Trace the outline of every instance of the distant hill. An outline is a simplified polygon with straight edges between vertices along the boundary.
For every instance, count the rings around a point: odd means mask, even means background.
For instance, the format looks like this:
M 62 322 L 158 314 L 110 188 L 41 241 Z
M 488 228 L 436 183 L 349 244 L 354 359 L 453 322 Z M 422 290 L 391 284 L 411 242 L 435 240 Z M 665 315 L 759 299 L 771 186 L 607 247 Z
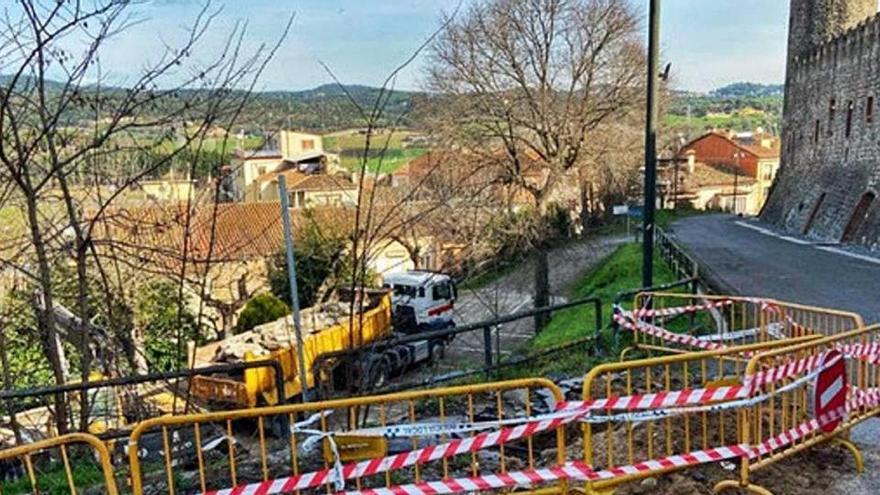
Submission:
M 366 122 L 357 107 L 359 105 L 370 113 L 382 89 L 363 85 L 351 85 L 325 84 L 315 88 L 295 91 L 271 91 L 261 92 L 254 95 L 250 107 L 246 109 L 240 119 L 241 127 L 251 130 L 265 130 L 276 129 L 283 126 L 319 132 L 324 132 L 364 126 Z M 408 114 L 412 101 L 421 93 L 396 90 L 385 96 L 387 103 L 379 125 L 407 126 L 412 122 Z M 47 81 L 46 87 L 51 91 L 60 91 L 64 86 L 59 82 Z M 70 124 L 91 117 L 85 114 L 73 114 L 68 116 Z M 11 83 L 12 75 L 0 75 L 0 88 Z M 114 91 L 122 91 L 122 88 L 103 88 L 104 93 L 112 95 Z
M 297 91 L 275 91 L 260 93 L 254 97 L 255 107 L 264 107 L 267 111 L 251 119 L 260 125 L 270 127 L 282 125 L 323 132 L 365 126 L 365 121 L 357 107 L 361 106 L 367 113 L 371 112 L 381 92 L 381 88 L 359 85 L 349 85 L 325 84 L 312 89 Z M 409 112 L 413 99 L 418 97 L 422 93 L 395 90 L 383 96 L 387 101 L 380 124 L 406 126 L 411 123 Z
M 784 87 L 777 84 L 764 84 L 748 82 L 738 82 L 718 88 L 707 93 L 683 92 L 674 92 L 665 116 L 665 123 L 671 131 L 689 136 L 694 136 L 713 128 L 724 128 L 740 131 L 755 131 L 758 127 L 771 132 L 778 132 L 780 125 Z
M 771 96 L 781 96 L 784 92 L 784 85 L 780 84 L 766 84 L 746 82 L 737 82 L 716 89 L 710 92 L 710 96 L 721 98 L 733 98 Z

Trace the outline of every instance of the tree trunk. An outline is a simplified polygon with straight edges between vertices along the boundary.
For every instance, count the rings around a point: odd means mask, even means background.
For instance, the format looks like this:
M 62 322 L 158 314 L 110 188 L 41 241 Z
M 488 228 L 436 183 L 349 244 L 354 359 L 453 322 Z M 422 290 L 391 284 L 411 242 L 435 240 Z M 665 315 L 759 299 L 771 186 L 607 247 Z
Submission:
M 54 302 L 52 292 L 52 286 L 50 263 L 43 237 L 39 227 L 39 215 L 36 194 L 30 190 L 25 193 L 27 212 L 31 238 L 35 251 L 38 271 L 39 291 L 37 295 L 41 300 L 35 302 L 34 306 L 38 327 L 42 335 L 46 353 L 51 365 L 54 380 L 56 385 L 64 385 L 68 379 L 68 372 L 66 360 L 62 356 L 63 351 L 60 339 L 56 330 L 53 312 Z M 60 435 L 68 432 L 67 415 L 67 406 L 63 392 L 54 395 L 56 426 Z
M 134 373 L 137 375 L 143 375 L 149 373 L 149 365 L 147 362 L 145 352 L 144 331 L 136 325 L 133 325 L 130 333 L 131 347 L 131 353 L 129 357 L 130 364 Z
M 221 339 L 225 339 L 233 335 L 234 308 L 226 307 L 222 305 L 218 305 L 217 309 L 221 317 L 221 323 L 222 325 L 221 334 L 222 332 Z
M 6 341 L 5 322 L 3 322 L 3 326 L 0 329 L 0 364 L 2 364 L 3 385 L 6 390 L 13 390 L 13 384 L 8 357 L 8 350 Z M 17 419 L 17 411 L 12 401 L 8 400 L 5 403 L 5 407 L 10 419 L 10 424 L 15 440 L 15 445 L 21 445 L 23 441 L 20 428 Z
M 580 202 L 581 210 L 579 219 L 581 223 L 582 232 L 586 233 L 588 231 L 590 222 L 590 217 L 592 213 L 592 207 L 590 194 L 592 189 L 585 180 L 582 180 L 580 184 Z
M 535 260 L 535 288 L 534 305 L 536 308 L 550 306 L 549 271 L 549 259 L 547 250 L 539 247 L 536 253 Z M 550 313 L 539 313 L 534 316 L 534 325 L 536 334 L 540 333 L 548 323 L 550 318 Z

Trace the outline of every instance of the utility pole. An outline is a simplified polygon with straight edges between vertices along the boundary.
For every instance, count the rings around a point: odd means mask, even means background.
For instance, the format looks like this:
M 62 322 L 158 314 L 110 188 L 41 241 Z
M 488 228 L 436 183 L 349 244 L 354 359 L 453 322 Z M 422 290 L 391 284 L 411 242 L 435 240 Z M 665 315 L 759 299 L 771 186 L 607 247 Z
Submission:
M 656 137 L 658 108 L 657 87 L 659 80 L 659 66 L 660 0 L 650 0 L 648 58 L 646 126 L 645 139 L 645 176 L 644 191 L 642 287 L 649 287 L 653 286 L 653 255 L 655 210 L 656 204 Z
M 734 171 L 733 203 L 733 214 L 737 216 L 738 190 L 738 183 L 739 171 L 741 163 L 740 160 L 742 156 L 741 151 L 737 151 L 733 154 L 736 160 L 736 165 Z
M 297 348 L 297 356 L 303 404 L 309 401 L 306 365 L 305 360 L 298 295 L 291 221 L 290 216 L 289 199 L 285 177 L 282 173 L 278 178 L 278 186 L 281 203 L 283 226 L 286 248 L 286 255 L 288 271 L 288 276 L 291 295 L 291 305 Z M 282 402 L 285 391 L 281 389 L 277 402 Z

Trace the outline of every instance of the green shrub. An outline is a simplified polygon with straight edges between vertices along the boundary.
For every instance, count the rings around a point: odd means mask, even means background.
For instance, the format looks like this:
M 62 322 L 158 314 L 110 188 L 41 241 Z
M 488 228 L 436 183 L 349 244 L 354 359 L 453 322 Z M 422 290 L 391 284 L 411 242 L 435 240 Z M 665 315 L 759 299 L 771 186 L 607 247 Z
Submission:
M 282 301 L 270 293 L 264 293 L 256 296 L 249 301 L 241 312 L 235 329 L 236 333 L 239 333 L 250 330 L 259 325 L 274 321 L 290 313 L 290 308 Z

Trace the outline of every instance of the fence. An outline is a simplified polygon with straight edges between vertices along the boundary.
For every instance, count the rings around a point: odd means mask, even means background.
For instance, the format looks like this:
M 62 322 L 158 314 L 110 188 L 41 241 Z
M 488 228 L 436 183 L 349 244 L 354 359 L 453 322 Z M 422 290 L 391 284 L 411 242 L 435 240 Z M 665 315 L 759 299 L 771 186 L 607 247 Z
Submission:
M 0 451 L 0 491 L 6 495 L 30 493 L 67 493 L 74 494 L 81 493 L 95 483 L 103 484 L 105 493 L 109 495 L 118 495 L 117 487 L 108 449 L 102 441 L 90 434 L 74 433 Z
M 695 350 L 711 350 L 757 342 L 791 338 L 807 335 L 827 336 L 863 327 L 865 323 L 858 314 L 830 309 L 813 307 L 767 299 L 740 297 L 659 293 L 648 292 L 636 294 L 631 314 L 616 313 L 615 320 L 632 334 L 632 343 L 621 356 L 634 349 L 664 352 L 687 352 Z
M 741 352 L 759 352 L 790 345 L 793 341 L 775 341 L 744 346 L 739 348 L 671 355 L 661 357 L 600 365 L 589 372 L 584 379 L 583 396 L 586 403 L 598 398 L 610 399 L 624 397 L 648 398 L 647 406 L 623 407 L 628 410 L 648 409 L 650 414 L 619 417 L 602 425 L 588 422 L 583 424 L 584 451 L 582 460 L 595 471 L 601 470 L 615 475 L 609 479 L 600 480 L 588 485 L 588 492 L 605 490 L 633 480 L 653 476 L 686 466 L 663 462 L 649 463 L 661 457 L 665 459 L 677 455 L 700 456 L 694 451 L 707 452 L 714 447 L 728 445 L 739 438 L 736 423 L 736 410 L 719 408 L 715 411 L 701 411 L 677 415 L 662 416 L 656 413 L 665 397 L 679 398 L 687 394 L 680 391 L 716 389 L 742 383 L 748 362 Z M 690 405 L 673 401 L 669 406 Z M 794 342 L 815 338 L 807 336 Z
M 769 491 L 749 481 L 750 473 L 791 456 L 819 443 L 835 440 L 854 454 L 858 471 L 863 469 L 861 455 L 854 445 L 846 440 L 849 429 L 880 411 L 880 326 L 873 326 L 769 352 L 753 357 L 747 365 L 746 380 L 760 387 L 770 398 L 766 401 L 741 410 L 738 417 L 739 443 L 752 446 L 751 454 L 741 458 L 740 479 L 736 481 L 725 481 L 716 485 L 716 491 L 744 488 L 749 492 L 767 495 Z M 824 390 L 819 389 L 821 381 L 815 374 L 821 370 L 830 370 L 833 350 L 843 362 L 840 368 L 839 386 L 832 384 Z M 836 405 L 830 401 L 836 398 L 840 399 Z
M 130 435 L 129 450 L 133 494 L 140 495 L 148 485 L 151 493 L 214 493 L 219 489 L 238 487 L 238 491 L 266 493 L 290 492 L 311 493 L 340 491 L 343 486 L 361 489 L 393 486 L 403 479 L 419 482 L 425 477 L 448 477 L 457 474 L 505 473 L 548 461 L 541 456 L 549 454 L 551 464 L 563 464 L 566 453 L 565 432 L 561 429 L 549 429 L 542 434 L 496 436 L 461 426 L 480 421 L 501 422 L 508 418 L 521 418 L 542 411 L 552 411 L 564 398 L 558 387 L 549 380 L 537 378 L 312 403 L 216 413 L 156 418 L 140 423 Z M 176 476 L 175 469 L 189 465 L 199 473 L 186 479 Z M 562 493 L 564 486 L 560 482 L 546 493 Z M 144 466 L 159 467 L 151 471 Z
M 655 239 L 654 244 L 659 251 L 663 259 L 673 272 L 678 279 L 686 279 L 693 278 L 698 279 L 700 275 L 699 266 L 697 262 L 681 248 L 665 230 L 659 226 L 655 226 Z
M 456 339 L 453 350 L 447 349 L 446 353 L 457 352 L 464 355 L 446 357 L 454 370 L 448 372 L 439 372 L 435 369 L 428 370 L 428 376 L 422 379 L 402 384 L 396 384 L 378 391 L 380 392 L 404 390 L 419 387 L 430 386 L 482 373 L 488 379 L 494 371 L 502 368 L 521 364 L 544 357 L 550 353 L 538 353 L 531 355 L 516 355 L 524 340 L 507 340 L 512 332 L 517 337 L 527 338 L 533 336 L 532 332 L 522 335 L 508 325 L 530 320 L 537 314 L 551 314 L 556 311 L 589 305 L 593 307 L 593 321 L 583 327 L 583 337 L 571 343 L 555 348 L 557 352 L 576 347 L 593 347 L 596 337 L 604 327 L 602 301 L 597 297 L 587 297 L 549 306 L 519 311 L 495 318 L 438 330 L 422 332 L 412 335 L 397 336 L 381 345 L 409 344 L 427 341 L 450 341 Z M 348 356 L 354 359 L 361 350 L 346 350 L 324 354 L 318 362 L 315 369 L 322 369 L 321 359 L 337 359 Z M 474 362 L 481 363 L 478 367 L 473 367 Z
M 282 386 L 281 367 L 277 361 L 266 360 L 257 362 L 226 364 L 195 369 L 106 379 L 33 389 L 0 391 L 0 404 L 27 404 L 9 413 L 10 428 L 19 430 L 19 435 L 31 439 L 48 438 L 57 434 L 53 402 L 55 397 L 60 394 L 65 398 L 64 403 L 69 405 L 67 431 L 79 430 L 94 434 L 103 439 L 124 437 L 133 423 L 159 415 L 193 411 L 193 405 L 187 403 L 187 383 L 181 381 L 195 376 L 244 373 L 255 369 L 268 368 L 276 381 L 276 386 Z M 85 415 L 81 407 L 82 393 L 87 395 Z M 77 424 L 85 416 L 87 425 Z

